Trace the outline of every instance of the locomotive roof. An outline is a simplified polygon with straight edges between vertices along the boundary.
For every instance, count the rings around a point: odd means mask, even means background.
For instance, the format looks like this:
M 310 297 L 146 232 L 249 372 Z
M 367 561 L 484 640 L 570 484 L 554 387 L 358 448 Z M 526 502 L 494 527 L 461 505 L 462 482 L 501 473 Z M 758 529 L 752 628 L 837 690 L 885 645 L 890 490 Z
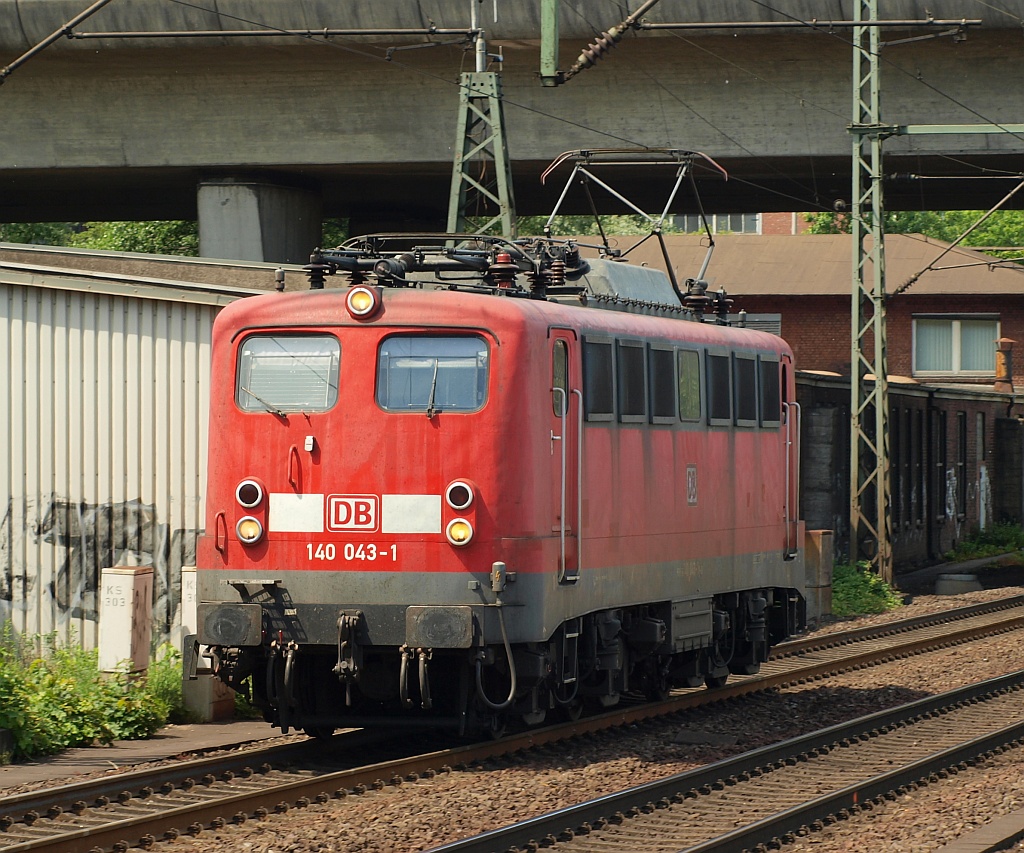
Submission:
M 344 305 L 348 287 L 329 287 L 321 290 L 266 294 L 238 301 L 224 309 L 216 319 L 218 330 L 234 336 L 240 332 L 263 328 L 360 327 L 449 328 L 464 327 L 490 330 L 500 340 L 512 330 L 533 327 L 543 334 L 550 326 L 561 326 L 592 334 L 691 341 L 703 345 L 724 345 L 788 352 L 788 345 L 778 337 L 762 331 L 719 325 L 712 321 L 705 322 L 594 309 L 558 302 L 443 289 L 383 288 L 383 312 L 370 321 L 353 320 Z

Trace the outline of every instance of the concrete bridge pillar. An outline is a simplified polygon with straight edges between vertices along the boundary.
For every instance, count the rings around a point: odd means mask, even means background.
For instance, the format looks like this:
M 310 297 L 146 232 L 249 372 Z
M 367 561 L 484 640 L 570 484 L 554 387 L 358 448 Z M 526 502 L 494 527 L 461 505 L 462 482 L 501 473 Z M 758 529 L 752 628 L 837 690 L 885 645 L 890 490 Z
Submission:
M 198 187 L 199 252 L 204 257 L 283 263 L 307 263 L 310 253 L 320 245 L 322 228 L 322 200 L 320 194 L 309 190 L 263 180 L 239 178 L 223 178 L 201 181 Z

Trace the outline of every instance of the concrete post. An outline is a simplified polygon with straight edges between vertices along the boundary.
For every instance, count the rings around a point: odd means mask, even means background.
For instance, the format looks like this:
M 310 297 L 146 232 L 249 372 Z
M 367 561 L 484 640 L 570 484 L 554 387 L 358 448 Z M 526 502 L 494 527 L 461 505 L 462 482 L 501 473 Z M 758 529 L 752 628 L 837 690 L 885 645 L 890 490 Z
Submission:
M 145 671 L 149 665 L 152 634 L 152 609 L 153 567 L 115 567 L 101 569 L 101 584 L 99 638 L 99 669 L 104 672 L 116 672 L 124 662 L 128 660 L 131 673 Z
M 833 530 L 807 530 L 805 536 L 805 584 L 807 608 L 807 617 L 810 622 L 819 622 L 822 618 L 831 614 L 833 562 Z
M 185 706 L 191 717 L 200 722 L 207 722 L 231 719 L 234 714 L 234 692 L 208 670 L 200 670 L 195 680 L 183 680 L 183 690 Z M 196 566 L 183 566 L 182 570 L 182 596 L 181 613 L 182 631 L 184 635 L 196 634 L 198 629 L 197 610 L 198 600 L 197 595 Z M 199 664 L 204 666 L 203 659 Z
M 268 182 L 231 178 L 200 182 L 198 189 L 198 212 L 200 253 L 203 257 L 281 263 L 307 263 L 311 252 L 320 245 L 322 230 L 322 201 L 319 194 L 308 190 Z

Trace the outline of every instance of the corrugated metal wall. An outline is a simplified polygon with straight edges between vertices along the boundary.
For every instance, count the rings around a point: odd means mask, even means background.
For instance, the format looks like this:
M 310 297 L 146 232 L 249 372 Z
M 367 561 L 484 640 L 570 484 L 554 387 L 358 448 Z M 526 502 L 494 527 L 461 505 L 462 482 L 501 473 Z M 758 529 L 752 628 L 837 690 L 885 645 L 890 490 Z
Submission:
M 7 381 L 0 400 L 0 623 L 11 622 L 18 632 L 55 634 L 91 647 L 97 643 L 100 569 L 116 565 L 154 565 L 154 641 L 175 638 L 180 595 L 180 566 L 194 563 L 196 533 L 203 525 L 211 328 L 218 306 L 207 296 L 196 303 L 169 287 L 166 299 L 93 291 L 0 283 L 0 358 Z

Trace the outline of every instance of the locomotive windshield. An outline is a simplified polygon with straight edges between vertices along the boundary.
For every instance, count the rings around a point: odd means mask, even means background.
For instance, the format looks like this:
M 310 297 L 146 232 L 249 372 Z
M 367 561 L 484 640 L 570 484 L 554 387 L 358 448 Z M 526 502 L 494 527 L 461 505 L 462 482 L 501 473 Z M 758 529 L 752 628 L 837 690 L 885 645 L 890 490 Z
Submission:
M 243 341 L 239 351 L 235 401 L 243 411 L 269 411 L 275 413 L 289 411 L 326 411 L 336 404 L 338 397 L 340 343 L 335 337 L 321 335 L 253 335 Z
M 486 397 L 488 372 L 488 350 L 484 340 L 475 336 L 391 336 L 380 344 L 377 383 L 377 403 L 383 409 L 389 411 L 422 411 L 431 416 L 434 412 L 475 411 L 482 407 Z

